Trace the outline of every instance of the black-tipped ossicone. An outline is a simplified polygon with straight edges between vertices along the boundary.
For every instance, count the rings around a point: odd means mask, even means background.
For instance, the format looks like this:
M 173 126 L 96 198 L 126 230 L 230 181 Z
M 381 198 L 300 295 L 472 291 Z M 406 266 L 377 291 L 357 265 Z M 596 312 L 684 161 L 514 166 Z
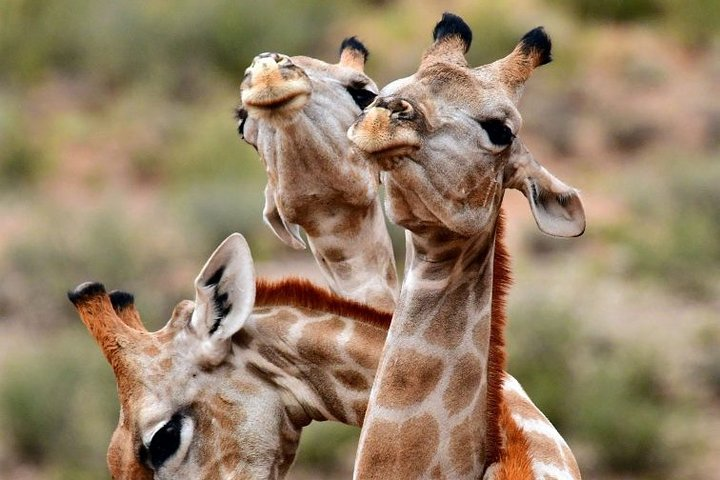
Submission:
M 441 20 L 436 25 L 433 31 L 433 38 L 435 42 L 437 42 L 445 38 L 456 36 L 461 39 L 464 45 L 465 54 L 469 49 L 472 41 L 472 32 L 470 28 L 461 17 L 448 12 L 444 12 Z
M 543 27 L 539 26 L 525 34 L 520 41 L 522 53 L 527 56 L 538 55 L 538 61 L 537 66 L 544 65 L 552 61 L 551 50 L 552 44 L 550 38 Z
M 68 299 L 75 305 L 77 305 L 83 301 L 106 293 L 104 285 L 98 282 L 86 282 L 79 285 L 74 289 L 67 293 Z
M 363 57 L 366 62 L 369 55 L 369 51 L 362 42 L 358 40 L 356 36 L 352 36 L 347 38 L 342 41 L 339 52 L 341 54 L 346 49 L 352 49 L 360 53 Z
M 131 293 L 118 290 L 113 290 L 109 295 L 112 306 L 115 311 L 119 311 L 124 309 L 134 304 L 134 297 Z

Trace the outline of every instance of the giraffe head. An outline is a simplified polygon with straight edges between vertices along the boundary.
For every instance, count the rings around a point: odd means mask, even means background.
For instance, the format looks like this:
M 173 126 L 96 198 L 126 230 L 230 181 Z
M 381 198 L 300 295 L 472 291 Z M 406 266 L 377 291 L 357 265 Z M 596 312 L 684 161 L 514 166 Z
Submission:
M 368 158 L 386 172 L 384 178 L 388 191 L 386 207 L 392 220 L 416 233 L 427 227 L 440 226 L 460 235 L 469 236 L 482 232 L 494 223 L 506 187 L 524 192 L 540 231 L 556 236 L 576 236 L 583 233 L 585 226 L 583 207 L 577 192 L 556 178 L 536 161 L 518 136 L 522 122 L 517 106 L 525 83 L 535 68 L 551 61 L 551 41 L 541 26 L 528 32 L 509 55 L 490 64 L 473 68 L 468 65 L 464 55 L 470 47 L 472 32 L 460 17 L 446 13 L 433 31 L 434 43 L 425 51 L 416 74 L 390 83 L 349 130 L 348 137 Z
M 241 478 L 277 478 L 283 476 L 292 462 L 299 438 L 300 428 L 309 421 L 290 410 L 280 391 L 254 370 L 252 353 L 240 347 L 237 338 L 250 314 L 255 300 L 255 282 L 253 264 L 247 244 L 241 235 L 235 233 L 219 246 L 205 265 L 195 282 L 195 302 L 186 301 L 179 303 L 165 327 L 155 333 L 146 331 L 133 305 L 131 295 L 115 292 L 108 295 L 100 283 L 84 283 L 68 294 L 83 321 L 101 348 L 116 377 L 121 408 L 119 421 L 108 449 L 108 465 L 114 479 Z
M 322 202 L 338 204 L 337 198 L 326 198 L 325 191 L 335 194 L 339 191 L 353 203 L 367 205 L 375 198 L 377 184 L 376 175 L 368 174 L 368 166 L 357 160 L 355 167 L 343 166 L 341 162 L 352 162 L 346 131 L 357 116 L 377 95 L 377 86 L 363 71 L 368 52 L 364 45 L 353 36 L 341 42 L 339 62 L 334 64 L 303 56 L 289 56 L 277 53 L 264 53 L 254 58 L 241 83 L 241 105 L 237 110 L 238 130 L 242 138 L 256 149 L 263 160 L 269 177 L 264 212 L 265 221 L 283 242 L 294 248 L 304 248 L 305 244 L 299 233 L 299 225 L 310 235 L 315 237 L 317 210 L 309 211 L 309 203 L 300 197 L 309 190 L 315 191 Z M 342 173 L 328 171 L 328 166 Z M 308 188 L 308 182 L 319 184 Z M 301 173 L 309 177 L 301 181 Z

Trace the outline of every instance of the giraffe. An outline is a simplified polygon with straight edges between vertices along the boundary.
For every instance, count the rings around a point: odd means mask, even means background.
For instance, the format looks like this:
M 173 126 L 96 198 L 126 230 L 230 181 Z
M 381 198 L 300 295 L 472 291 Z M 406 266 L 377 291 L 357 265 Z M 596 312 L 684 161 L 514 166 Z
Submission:
M 371 393 L 355 465 L 355 479 L 467 478 L 517 478 L 502 473 L 509 459 L 499 425 L 507 406 L 503 404 L 504 318 L 495 293 L 508 282 L 505 248 L 497 232 L 502 228 L 501 204 L 505 188 L 520 189 L 526 196 L 539 229 L 550 235 L 569 237 L 582 234 L 586 224 L 579 193 L 553 176 L 536 161 L 517 135 L 522 121 L 517 106 L 525 82 L 535 68 L 550 61 L 551 41 L 541 26 L 528 32 L 508 56 L 488 65 L 470 69 L 464 56 L 470 45 L 473 33 L 461 18 L 446 12 L 433 31 L 434 43 L 426 50 L 416 73 L 387 85 L 347 132 L 350 139 L 381 172 L 386 189 L 386 210 L 391 220 L 407 229 L 409 265 Z M 533 478 L 580 478 L 574 458 L 567 449 L 554 457 L 532 459 Z M 524 433 L 532 427 L 523 423 Z
M 305 280 L 294 278 L 271 282 L 255 278 L 250 251 L 240 234 L 234 234 L 221 244 L 206 263 L 195 282 L 196 300 L 179 302 L 166 326 L 153 334 L 145 329 L 131 294 L 118 291 L 107 293 L 102 284 L 86 282 L 67 294 L 112 367 L 117 383 L 121 409 L 119 420 L 108 449 L 108 467 L 115 480 L 283 478 L 292 464 L 302 428 L 312 420 L 331 420 L 357 426 L 362 424 L 374 376 L 392 315 L 336 295 Z M 555 455 L 553 449 L 568 447 L 510 374 L 503 375 L 504 414 L 500 422 L 513 463 L 504 464 L 514 472 L 526 471 L 528 457 Z M 524 424 L 533 424 L 533 430 L 545 433 L 534 437 L 518 429 Z
M 266 223 L 283 242 L 296 249 L 306 248 L 299 230 L 305 230 L 310 248 L 324 276 L 333 290 L 347 297 L 390 311 L 394 308 L 398 287 L 394 255 L 378 194 L 378 173 L 351 151 L 346 134 L 347 129 L 363 108 L 377 95 L 377 86 L 363 71 L 368 52 L 364 45 L 353 36 L 341 42 L 339 64 L 330 64 L 310 57 L 265 53 L 257 56 L 245 73 L 241 86 L 242 106 L 237 110 L 238 129 L 243 139 L 257 150 L 266 168 L 268 180 L 265 190 L 264 218 Z

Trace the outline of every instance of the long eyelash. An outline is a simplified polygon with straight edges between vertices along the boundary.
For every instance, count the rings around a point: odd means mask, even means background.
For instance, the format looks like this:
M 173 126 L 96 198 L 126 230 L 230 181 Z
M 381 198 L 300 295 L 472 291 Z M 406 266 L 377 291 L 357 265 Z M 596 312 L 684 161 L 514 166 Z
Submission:
M 370 91 L 363 88 L 358 88 L 352 85 L 346 87 L 346 89 L 360 109 L 363 109 L 369 105 L 374 100 L 377 95 Z

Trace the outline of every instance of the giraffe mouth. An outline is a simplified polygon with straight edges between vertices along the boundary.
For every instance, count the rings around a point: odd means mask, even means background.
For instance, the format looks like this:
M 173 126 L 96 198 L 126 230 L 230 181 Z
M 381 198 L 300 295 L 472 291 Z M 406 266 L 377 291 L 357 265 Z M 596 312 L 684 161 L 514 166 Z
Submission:
M 419 146 L 408 144 L 394 144 L 371 151 L 363 150 L 363 155 L 368 161 L 377 165 L 381 170 L 388 171 L 393 170 L 405 161 L 411 160 L 413 154 L 419 150 Z
M 310 92 L 306 90 L 301 90 L 282 94 L 282 95 L 275 96 L 259 93 L 261 94 L 247 95 L 243 94 L 242 102 L 249 114 L 254 111 L 262 113 L 275 112 L 283 110 L 291 111 L 298 110 L 305 106 L 310 96 Z

